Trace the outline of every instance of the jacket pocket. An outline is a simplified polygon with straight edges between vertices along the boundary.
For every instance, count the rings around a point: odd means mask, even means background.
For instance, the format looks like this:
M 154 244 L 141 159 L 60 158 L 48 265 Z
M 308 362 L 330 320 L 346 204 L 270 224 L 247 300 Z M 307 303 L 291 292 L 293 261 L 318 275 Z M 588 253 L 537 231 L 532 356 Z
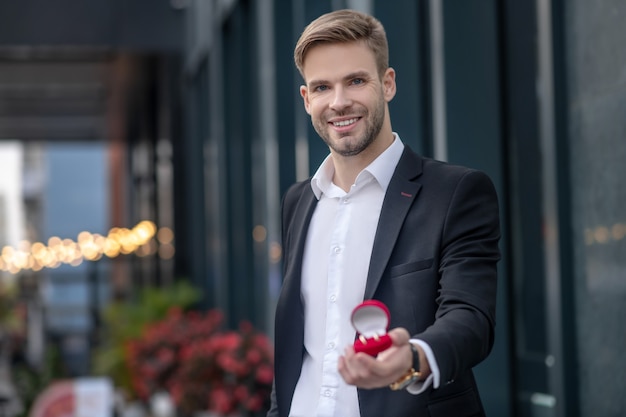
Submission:
M 407 274 L 430 268 L 432 267 L 433 263 L 433 258 L 430 258 L 404 264 L 396 265 L 390 268 L 389 273 L 391 278 L 395 278 Z

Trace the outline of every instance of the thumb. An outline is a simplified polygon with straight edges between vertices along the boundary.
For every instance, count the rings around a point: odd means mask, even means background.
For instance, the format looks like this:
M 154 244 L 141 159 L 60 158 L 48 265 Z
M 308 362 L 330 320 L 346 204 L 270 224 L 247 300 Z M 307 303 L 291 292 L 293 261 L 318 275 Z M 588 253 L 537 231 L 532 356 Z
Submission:
M 406 344 L 409 342 L 410 338 L 409 332 L 404 328 L 399 327 L 391 330 L 388 333 L 392 341 L 392 344 L 396 346 L 401 346 Z

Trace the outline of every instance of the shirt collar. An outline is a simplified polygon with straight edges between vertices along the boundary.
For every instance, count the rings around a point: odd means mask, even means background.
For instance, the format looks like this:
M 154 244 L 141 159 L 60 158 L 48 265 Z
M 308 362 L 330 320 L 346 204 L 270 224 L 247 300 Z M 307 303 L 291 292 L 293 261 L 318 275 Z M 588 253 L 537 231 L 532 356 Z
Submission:
M 386 191 L 392 176 L 403 152 L 404 146 L 398 134 L 394 132 L 394 140 L 390 146 L 373 161 L 357 176 L 357 180 L 366 171 L 373 176 L 381 187 Z M 311 187 L 318 201 L 323 193 L 327 193 L 332 185 L 332 180 L 335 169 L 331 155 L 328 155 L 321 164 L 311 180 Z

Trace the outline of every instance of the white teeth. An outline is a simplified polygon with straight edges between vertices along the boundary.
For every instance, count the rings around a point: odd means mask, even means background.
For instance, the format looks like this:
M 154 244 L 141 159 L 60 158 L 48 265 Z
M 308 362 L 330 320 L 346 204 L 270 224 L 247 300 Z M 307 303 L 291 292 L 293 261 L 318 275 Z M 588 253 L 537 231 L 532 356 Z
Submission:
M 359 119 L 356 118 L 351 119 L 337 122 L 333 122 L 333 125 L 338 127 L 342 127 L 350 125 L 354 123 Z

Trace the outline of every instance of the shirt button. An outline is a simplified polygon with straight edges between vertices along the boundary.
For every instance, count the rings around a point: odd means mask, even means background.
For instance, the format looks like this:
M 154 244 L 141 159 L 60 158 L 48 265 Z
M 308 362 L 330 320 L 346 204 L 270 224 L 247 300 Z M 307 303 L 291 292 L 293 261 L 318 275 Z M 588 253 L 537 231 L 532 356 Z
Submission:
M 335 344 L 334 342 L 330 342 L 329 344 L 328 342 L 328 347 L 329 349 L 333 349 L 335 348 Z
M 326 397 L 330 397 L 331 395 L 331 394 L 330 390 L 326 390 L 324 393 L 325 398 Z
M 334 250 L 335 254 L 340 254 L 341 252 L 341 248 L 339 247 L 335 247 Z
M 337 298 L 336 299 L 336 295 L 331 295 L 329 298 L 332 303 L 334 303 L 335 302 Z
M 343 204 L 348 204 L 350 202 L 348 198 L 344 198 L 346 199 L 343 199 Z

